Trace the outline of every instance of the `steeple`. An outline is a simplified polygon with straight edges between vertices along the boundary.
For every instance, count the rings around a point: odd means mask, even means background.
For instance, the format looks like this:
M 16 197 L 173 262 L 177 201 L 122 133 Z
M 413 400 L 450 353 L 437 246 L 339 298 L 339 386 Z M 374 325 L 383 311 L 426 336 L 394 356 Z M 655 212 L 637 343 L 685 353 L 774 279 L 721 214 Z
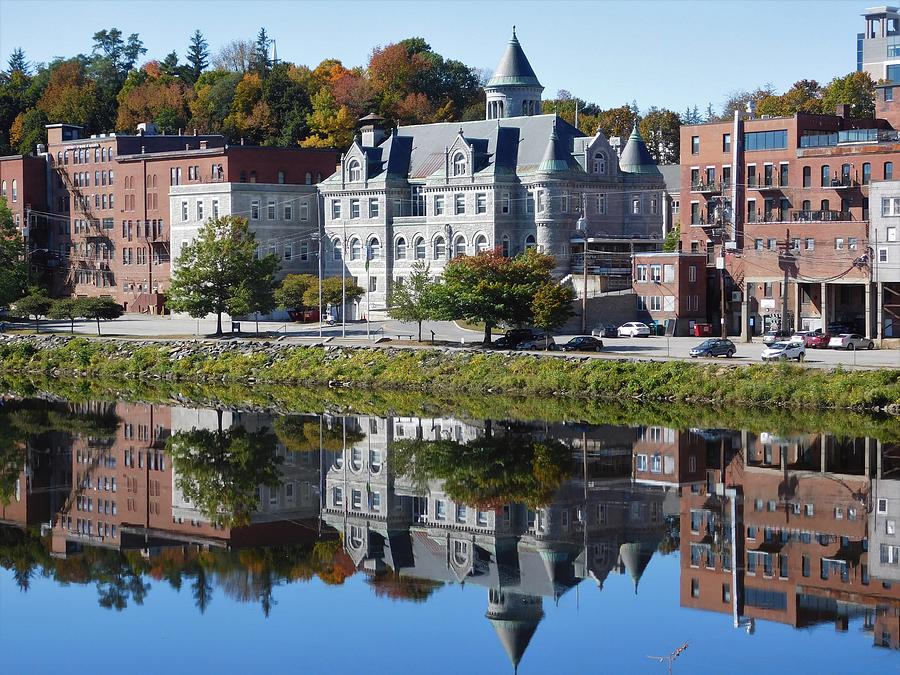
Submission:
M 653 159 L 648 150 L 645 143 L 640 134 L 637 120 L 635 120 L 634 128 L 619 159 L 619 163 L 620 169 L 624 172 L 635 174 L 660 174 L 657 164 Z
M 572 158 L 570 153 L 565 149 L 560 141 L 557 131 L 556 124 L 557 118 L 554 117 L 553 127 L 541 162 L 538 167 L 538 171 L 542 173 L 556 173 L 568 171 L 571 167 Z
M 517 671 L 518 666 L 543 616 L 542 601 L 541 597 L 508 592 L 492 588 L 489 592 L 489 604 L 486 616 L 493 627 L 514 671 Z
M 506 117 L 525 116 L 540 114 L 541 93 L 543 88 L 535 74 L 516 36 L 514 26 L 511 39 L 493 75 L 485 87 L 487 102 L 487 119 Z

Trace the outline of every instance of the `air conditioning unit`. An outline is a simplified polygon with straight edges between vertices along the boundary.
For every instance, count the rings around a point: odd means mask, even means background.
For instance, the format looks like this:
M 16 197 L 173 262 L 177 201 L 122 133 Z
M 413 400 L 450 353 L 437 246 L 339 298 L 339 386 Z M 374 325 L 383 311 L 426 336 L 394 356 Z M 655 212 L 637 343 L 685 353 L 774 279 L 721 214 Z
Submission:
M 742 298 L 741 292 L 739 291 L 732 291 L 731 294 L 731 301 L 734 302 L 740 302 Z

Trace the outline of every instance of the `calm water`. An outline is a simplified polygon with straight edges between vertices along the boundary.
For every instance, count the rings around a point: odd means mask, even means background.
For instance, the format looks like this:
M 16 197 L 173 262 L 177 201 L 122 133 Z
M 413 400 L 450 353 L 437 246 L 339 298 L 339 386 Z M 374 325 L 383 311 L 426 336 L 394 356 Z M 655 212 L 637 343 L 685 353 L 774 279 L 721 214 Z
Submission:
M 839 438 L 813 433 L 787 437 L 737 430 L 575 425 L 438 418 L 247 414 L 183 407 L 98 403 L 89 405 L 8 399 L 0 404 L 0 640 L 5 672 L 170 672 L 457 673 L 666 672 L 667 664 L 651 659 L 688 645 L 674 663 L 673 672 L 769 672 L 776 662 L 796 673 L 896 672 L 900 663 L 900 541 L 893 522 L 900 519 L 900 447 L 868 438 Z

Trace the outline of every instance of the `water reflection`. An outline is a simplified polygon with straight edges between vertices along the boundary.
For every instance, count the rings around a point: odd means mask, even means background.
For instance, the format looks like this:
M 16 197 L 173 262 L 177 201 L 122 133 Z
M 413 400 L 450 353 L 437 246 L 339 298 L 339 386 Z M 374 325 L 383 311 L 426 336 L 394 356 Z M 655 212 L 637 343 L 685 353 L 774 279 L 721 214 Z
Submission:
M 422 603 L 446 583 L 483 587 L 485 615 L 514 668 L 521 661 L 550 604 L 582 585 L 600 592 L 611 575 L 627 575 L 638 594 L 642 576 L 655 555 L 679 554 L 681 607 L 724 614 L 735 628 L 753 632 L 759 620 L 801 628 L 831 622 L 840 633 L 858 619 L 876 647 L 900 647 L 900 568 L 900 543 L 895 527 L 900 515 L 900 446 L 871 439 L 808 434 L 789 437 L 730 430 L 578 425 L 436 418 L 262 414 L 147 405 L 6 400 L 0 410 L 0 562 L 26 591 L 36 575 L 97 587 L 99 605 L 118 610 L 147 601 L 155 582 L 188 591 L 199 611 L 205 613 L 217 594 L 258 605 L 266 616 L 277 605 L 277 587 L 314 578 L 333 585 L 361 573 L 377 596 Z

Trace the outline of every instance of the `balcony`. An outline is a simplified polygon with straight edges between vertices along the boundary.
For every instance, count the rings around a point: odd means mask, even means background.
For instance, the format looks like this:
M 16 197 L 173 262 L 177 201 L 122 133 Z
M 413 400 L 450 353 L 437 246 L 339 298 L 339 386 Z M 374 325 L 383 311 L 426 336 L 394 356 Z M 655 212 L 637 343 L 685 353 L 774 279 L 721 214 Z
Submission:
M 757 213 L 755 219 L 747 219 L 747 225 L 777 223 L 847 222 L 855 221 L 850 212 L 827 210 L 796 210 L 790 209 L 785 214 L 776 210 L 768 213 Z
M 691 188 L 691 193 L 697 193 L 707 195 L 716 195 L 720 194 L 727 189 L 727 185 L 721 181 L 704 182 L 700 181 L 701 182 L 692 183 Z
M 848 176 L 844 176 L 844 177 L 832 179 L 830 183 L 829 187 L 838 191 L 851 190 L 856 189 L 860 187 L 860 182 Z
M 764 179 L 755 185 L 749 185 L 750 189 L 763 193 L 770 192 L 781 192 L 788 187 L 786 182 L 783 186 L 777 179 L 773 178 L 768 180 Z

